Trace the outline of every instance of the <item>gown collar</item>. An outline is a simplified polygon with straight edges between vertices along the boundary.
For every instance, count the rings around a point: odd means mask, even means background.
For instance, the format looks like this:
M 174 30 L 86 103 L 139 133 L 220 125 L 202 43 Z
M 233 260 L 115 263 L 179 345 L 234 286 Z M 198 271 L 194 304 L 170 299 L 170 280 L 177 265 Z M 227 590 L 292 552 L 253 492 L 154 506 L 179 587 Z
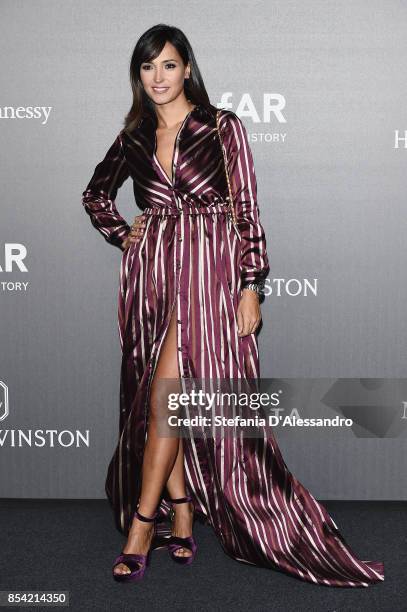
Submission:
M 156 132 L 156 122 L 154 117 L 146 113 L 140 120 L 136 128 L 133 128 L 131 133 L 127 132 L 129 139 L 137 141 L 139 144 L 137 148 L 142 147 L 150 159 L 155 170 L 161 179 L 164 172 L 155 160 Z M 198 103 L 188 114 L 188 120 L 183 126 L 183 137 L 188 140 L 188 136 L 205 124 L 210 125 L 215 122 L 217 108 L 210 104 L 208 106 Z M 165 180 L 173 184 L 169 177 L 165 174 Z M 178 146 L 182 145 L 180 140 Z

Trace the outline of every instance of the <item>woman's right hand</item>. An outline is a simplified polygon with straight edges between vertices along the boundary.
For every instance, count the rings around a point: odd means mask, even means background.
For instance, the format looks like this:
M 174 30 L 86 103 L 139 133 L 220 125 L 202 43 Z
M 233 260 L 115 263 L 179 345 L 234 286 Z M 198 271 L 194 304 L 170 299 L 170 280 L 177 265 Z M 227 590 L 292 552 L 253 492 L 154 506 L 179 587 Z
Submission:
M 123 247 L 125 251 L 133 242 L 138 242 L 142 237 L 144 233 L 144 229 L 146 224 L 145 218 L 143 214 L 136 216 L 134 222 L 131 227 L 131 231 L 123 242 Z

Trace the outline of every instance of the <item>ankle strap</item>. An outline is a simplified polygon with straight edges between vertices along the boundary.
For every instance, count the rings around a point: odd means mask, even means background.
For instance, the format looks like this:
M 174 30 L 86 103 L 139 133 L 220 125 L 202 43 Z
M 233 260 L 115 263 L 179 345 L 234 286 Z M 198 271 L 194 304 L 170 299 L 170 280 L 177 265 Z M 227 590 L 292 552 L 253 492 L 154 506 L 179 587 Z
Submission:
M 147 517 L 141 514 L 137 509 L 135 513 L 135 515 L 140 521 L 147 522 L 152 522 L 156 519 L 158 512 L 156 511 L 152 517 Z
M 179 504 L 193 501 L 190 495 L 188 495 L 186 496 L 181 498 L 177 498 L 173 499 L 174 498 L 168 498 L 168 502 L 169 501 L 172 503 Z

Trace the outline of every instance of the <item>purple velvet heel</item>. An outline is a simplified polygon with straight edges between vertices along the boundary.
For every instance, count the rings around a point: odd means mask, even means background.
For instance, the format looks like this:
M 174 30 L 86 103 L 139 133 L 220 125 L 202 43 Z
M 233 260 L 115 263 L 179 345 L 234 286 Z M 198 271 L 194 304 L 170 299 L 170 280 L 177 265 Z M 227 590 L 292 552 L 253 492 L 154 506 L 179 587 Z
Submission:
M 192 563 L 195 557 L 197 545 L 192 535 L 187 537 L 182 538 L 180 537 L 171 535 L 168 545 L 169 554 L 172 560 L 181 565 L 188 565 Z M 191 502 L 193 500 L 189 495 L 185 497 L 174 499 L 169 498 L 168 501 L 174 504 Z M 191 551 L 191 555 L 185 556 L 174 554 L 174 553 L 181 548 L 186 548 Z M 171 521 L 174 517 L 174 510 L 171 508 Z
M 147 566 L 149 566 L 152 552 L 152 548 L 151 545 L 147 555 L 139 554 L 134 554 L 121 552 L 115 559 L 112 570 L 114 580 L 121 582 L 133 582 L 143 579 Z M 137 510 L 135 513 L 138 519 L 144 522 L 154 522 L 154 531 L 151 542 L 153 543 L 156 529 L 155 520 L 157 516 L 157 512 L 151 517 L 146 517 Z M 130 573 L 124 574 L 117 574 L 114 572 L 114 568 L 121 563 L 125 564 L 130 569 Z

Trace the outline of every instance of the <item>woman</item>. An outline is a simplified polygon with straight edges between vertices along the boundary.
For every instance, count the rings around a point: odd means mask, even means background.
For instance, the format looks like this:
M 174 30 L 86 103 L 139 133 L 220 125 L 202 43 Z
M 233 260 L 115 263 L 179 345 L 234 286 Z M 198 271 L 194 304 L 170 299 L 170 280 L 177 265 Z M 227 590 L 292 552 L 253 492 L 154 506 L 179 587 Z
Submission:
M 161 24 L 149 29 L 138 41 L 131 60 L 130 71 L 134 100 L 124 126 L 83 192 L 83 204 L 93 224 L 112 245 L 122 249 L 118 316 L 122 358 L 120 397 L 120 438 L 107 473 L 106 492 L 113 508 L 118 529 L 128 536 L 126 545 L 113 564 L 113 576 L 120 582 L 141 579 L 153 549 L 163 545 L 164 520 L 172 516 L 171 534 L 166 543 L 174 562 L 191 563 L 197 550 L 191 527 L 196 516 L 212 526 L 225 552 L 237 560 L 280 570 L 306 581 L 333 586 L 365 586 L 383 580 L 383 563 L 359 560 L 345 542 L 329 514 L 287 469 L 273 434 L 258 439 L 225 437 L 219 442 L 207 437 L 159 436 L 158 429 L 162 391 L 159 380 L 197 378 L 246 379 L 259 377 L 258 347 L 255 332 L 261 320 L 259 300 L 269 268 L 264 231 L 260 222 L 253 162 L 245 128 L 235 112 L 222 110 L 217 125 L 215 108 L 209 101 L 190 43 L 179 29 Z M 143 222 L 130 227 L 117 211 L 115 200 L 118 189 L 130 175 Z

